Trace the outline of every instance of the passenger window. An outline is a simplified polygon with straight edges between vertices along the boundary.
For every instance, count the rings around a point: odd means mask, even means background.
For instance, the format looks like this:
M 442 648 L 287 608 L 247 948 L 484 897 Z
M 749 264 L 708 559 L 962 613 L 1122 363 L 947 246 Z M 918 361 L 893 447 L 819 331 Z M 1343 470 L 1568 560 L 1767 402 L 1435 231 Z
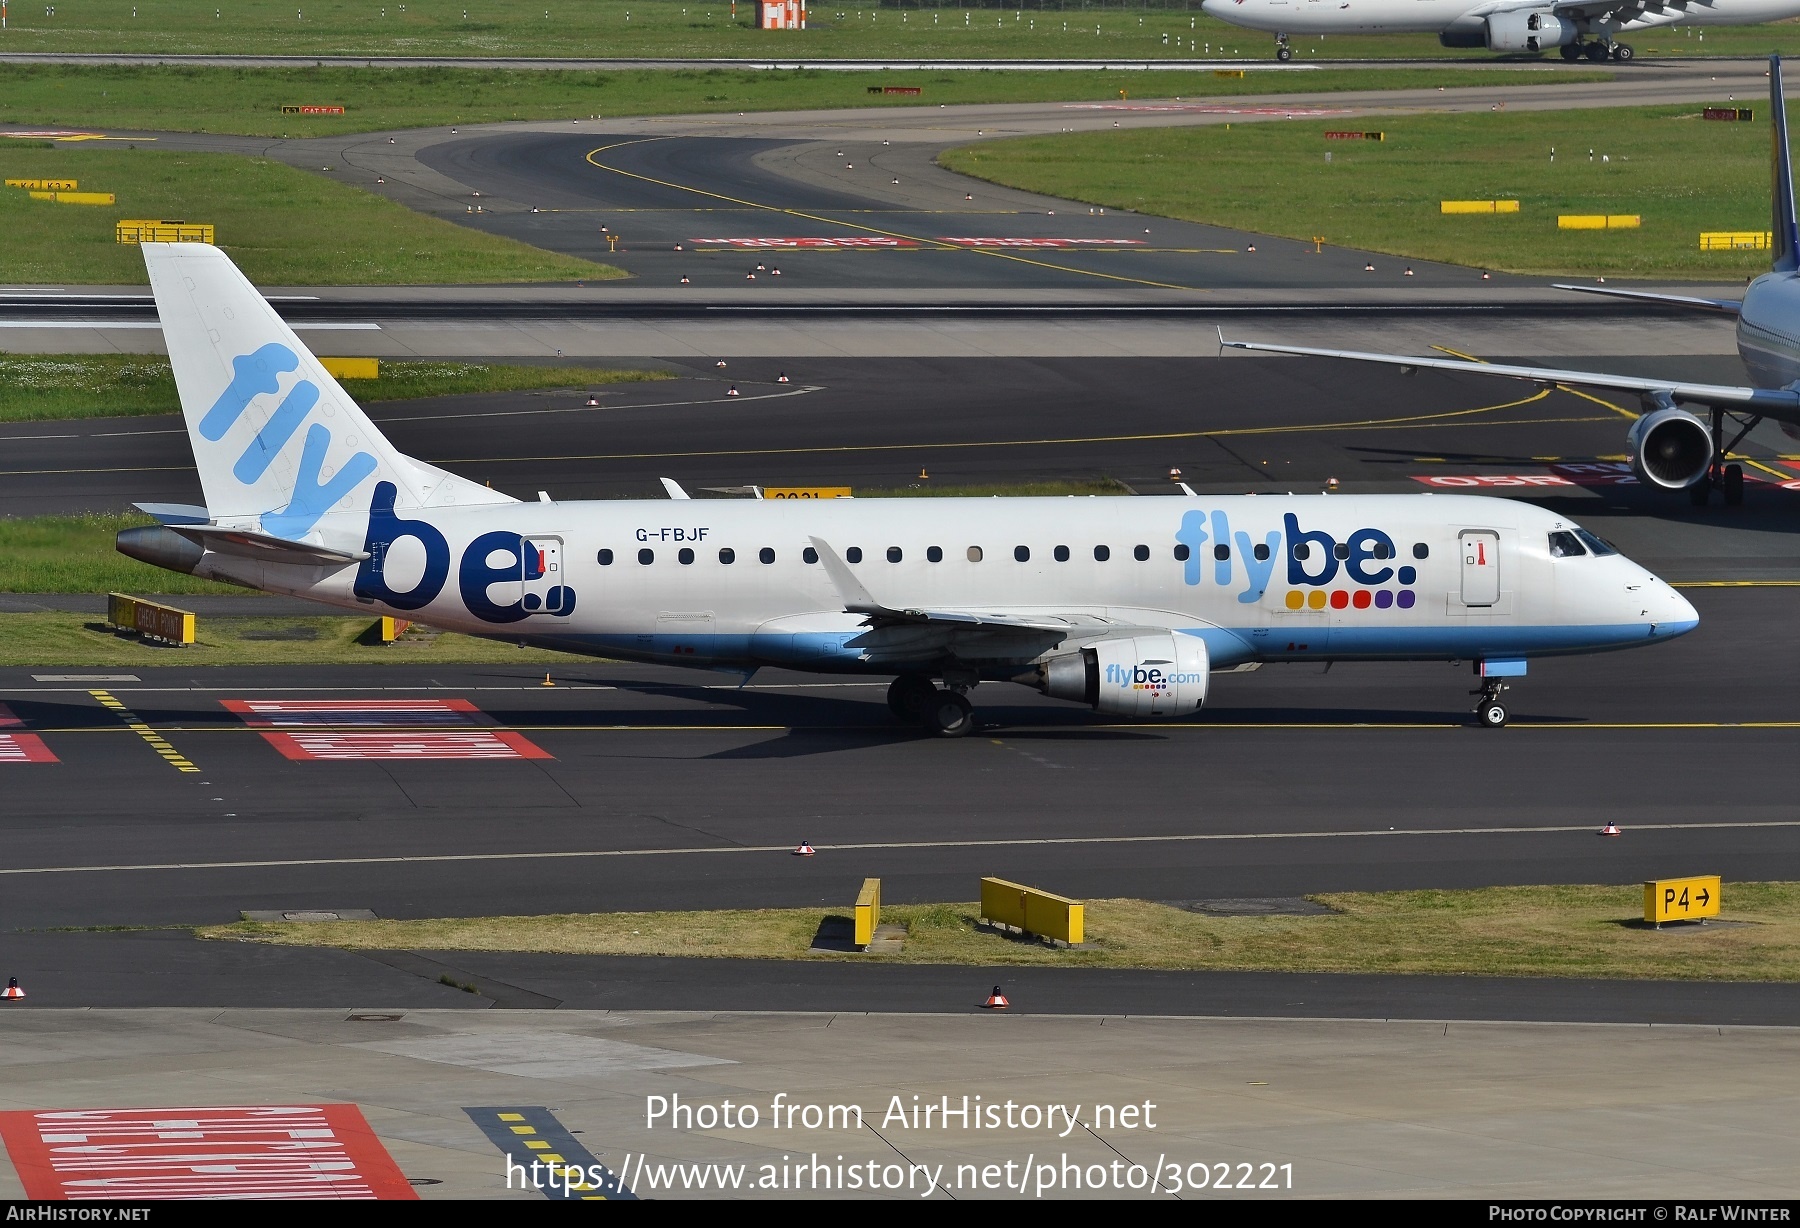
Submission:
M 1575 532 L 1579 539 L 1591 549 L 1594 555 L 1602 557 L 1618 554 L 1618 550 L 1609 543 L 1586 530 L 1577 528 Z
M 1015 547 L 1013 554 L 1016 561 L 1023 563 L 1029 561 L 1030 557 L 1030 551 L 1028 546 L 1020 545 Z
M 775 551 L 771 548 L 765 547 L 759 551 L 759 559 L 762 564 L 774 564 L 776 556 Z
M 863 558 L 863 553 L 860 547 L 852 546 L 846 549 L 845 554 L 846 561 L 852 564 L 857 564 L 861 562 Z
M 1191 553 L 1190 548 L 1186 543 L 1175 545 L 1173 553 L 1174 558 L 1178 561 L 1185 561 L 1189 558 Z
M 1147 545 L 1140 544 L 1134 547 L 1133 555 L 1136 560 L 1141 562 L 1149 559 L 1150 555 L 1150 551 Z
M 1429 548 L 1427 544 L 1423 543 L 1416 543 L 1412 548 L 1412 554 L 1415 559 L 1420 560 L 1426 559 L 1429 555 Z
M 981 546 L 971 546 L 967 548 L 966 556 L 969 562 L 978 562 L 982 561 L 983 553 Z
M 1108 546 L 1104 545 L 1095 545 L 1093 554 L 1096 561 L 1104 562 L 1109 560 L 1110 556 L 1110 550 Z
M 1562 558 L 1587 555 L 1587 550 L 1574 533 L 1566 531 L 1555 531 L 1548 535 L 1549 554 L 1552 558 Z
M 815 548 L 809 546 L 804 548 L 802 554 L 804 562 L 810 565 L 818 563 L 819 559 L 818 553 Z
M 602 549 L 598 550 L 597 559 L 598 564 L 602 566 L 611 566 L 614 560 L 614 552 L 610 549 Z
M 1253 547 L 1253 556 L 1259 561 L 1267 560 L 1270 556 L 1270 549 L 1266 543 L 1259 543 Z
M 1229 561 L 1231 552 L 1229 546 L 1221 543 L 1215 545 L 1213 552 L 1215 560 L 1222 561 Z
M 1375 559 L 1386 559 L 1393 556 L 1393 551 L 1391 546 L 1384 542 L 1376 542 L 1373 548 L 1372 554 Z
M 678 562 L 683 565 L 691 565 L 694 561 L 695 557 L 694 552 L 691 548 L 682 548 L 678 553 Z
M 719 561 L 722 564 L 728 565 L 735 562 L 735 550 L 731 548 L 721 548 L 718 555 Z
M 1070 549 L 1065 545 L 1059 545 L 1054 548 L 1053 555 L 1056 561 L 1061 562 L 1067 562 L 1070 557 Z
M 1305 542 L 1298 542 L 1292 545 L 1292 557 L 1297 561 L 1306 561 L 1310 556 L 1310 545 Z
M 902 547 L 894 546 L 887 547 L 886 555 L 887 559 L 890 563 L 898 563 L 902 561 L 903 555 Z
M 648 548 L 638 550 L 637 561 L 642 565 L 651 565 L 654 561 L 654 551 Z
M 1333 554 L 1335 558 L 1341 561 L 1347 559 L 1349 555 L 1349 549 L 1347 543 L 1336 543 L 1333 548 Z
M 943 554 L 942 548 L 934 545 L 927 548 L 926 555 L 928 561 L 932 563 L 942 562 Z

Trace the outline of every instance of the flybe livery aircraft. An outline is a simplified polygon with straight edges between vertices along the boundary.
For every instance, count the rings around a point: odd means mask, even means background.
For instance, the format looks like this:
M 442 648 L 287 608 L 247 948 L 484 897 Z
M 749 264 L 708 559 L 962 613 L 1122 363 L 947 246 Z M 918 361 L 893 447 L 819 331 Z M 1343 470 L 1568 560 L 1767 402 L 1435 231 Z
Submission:
M 372 613 L 400 615 L 464 633 L 591 655 L 747 672 L 762 666 L 895 677 L 888 699 L 896 714 L 950 737 L 973 728 L 968 692 L 982 681 L 1014 681 L 1106 713 L 1143 718 L 1193 714 L 1205 701 L 1210 673 L 1281 661 L 1472 660 L 1482 678 L 1480 722 L 1504 724 L 1503 688 L 1534 656 L 1583 653 L 1655 643 L 1693 629 L 1698 616 L 1679 593 L 1574 523 L 1524 503 L 1443 495 L 835 500 L 520 501 L 397 452 L 223 253 L 207 244 L 142 245 L 207 506 L 145 505 L 163 524 L 120 533 L 121 552 L 168 569 Z
M 1735 315 L 1738 351 L 1755 386 L 1712 385 L 1573 370 L 1481 363 L 1425 357 L 1227 341 L 1220 335 L 1222 347 L 1398 365 L 1405 374 L 1424 367 L 1529 380 L 1543 385 L 1574 384 L 1638 394 L 1644 412 L 1627 431 L 1626 446 L 1634 471 L 1642 483 L 1664 491 L 1686 490 L 1695 506 L 1704 506 L 1716 489 L 1728 505 L 1742 503 L 1743 468 L 1727 460 L 1732 450 L 1767 417 L 1791 438 L 1800 439 L 1800 226 L 1797 222 L 1780 57 L 1770 58 L 1772 178 L 1771 270 L 1750 283 L 1742 300 L 1669 295 L 1607 287 L 1563 285 L 1556 288 Z M 1701 407 L 1711 423 L 1680 407 L 1683 402 Z M 1728 420 L 1737 433 L 1728 441 L 1724 437 Z
M 1622 33 L 1675 25 L 1751 25 L 1800 16 L 1800 0 L 1203 0 L 1202 9 L 1209 15 L 1235 25 L 1276 33 L 1278 60 L 1291 60 L 1290 34 L 1437 33 L 1442 46 L 1458 48 L 1486 48 L 1497 52 L 1532 53 L 1560 48 L 1562 59 L 1630 61 L 1634 50 L 1615 36 Z

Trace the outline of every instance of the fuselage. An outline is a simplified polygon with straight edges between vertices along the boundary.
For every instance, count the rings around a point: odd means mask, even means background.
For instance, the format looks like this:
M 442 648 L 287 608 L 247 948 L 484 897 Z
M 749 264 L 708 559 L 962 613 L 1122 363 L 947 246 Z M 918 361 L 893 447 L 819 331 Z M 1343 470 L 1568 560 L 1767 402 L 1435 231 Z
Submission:
M 777 665 L 831 672 L 893 673 L 932 656 L 934 628 L 868 630 L 820 562 L 815 538 L 843 559 L 871 599 L 895 610 L 975 611 L 1066 625 L 1067 637 L 1021 651 L 1019 637 L 997 634 L 989 651 L 963 636 L 955 655 L 990 677 L 1011 677 L 1031 657 L 1143 628 L 1203 637 L 1213 669 L 1276 661 L 1529 658 L 1655 643 L 1692 629 L 1698 618 L 1686 600 L 1646 569 L 1586 538 L 1562 517 L 1525 503 L 1463 496 L 1266 496 L 772 501 L 733 500 L 537 503 L 334 514 L 321 523 L 324 539 L 369 552 L 362 565 L 306 566 L 207 553 L 194 572 L 360 610 L 418 619 L 449 630 L 610 657 L 725 668 Z
M 1800 380 L 1800 275 L 1792 272 L 1770 272 L 1756 278 L 1746 290 L 1739 313 L 1736 332 L 1739 353 L 1754 384 L 1763 388 L 1785 388 Z M 1784 427 L 1792 431 L 1793 423 L 1783 423 Z
M 1551 5 L 1541 0 L 1487 0 L 1481 4 L 1465 0 L 1203 0 L 1202 11 L 1222 21 L 1253 29 L 1286 34 L 1329 34 L 1425 32 L 1438 33 L 1464 25 L 1478 26 L 1490 14 L 1514 11 L 1548 11 Z M 1664 25 L 1742 25 L 1776 21 L 1800 15 L 1800 0 L 1715 0 L 1710 4 L 1648 11 L 1636 20 L 1608 27 L 1615 31 L 1632 31 Z

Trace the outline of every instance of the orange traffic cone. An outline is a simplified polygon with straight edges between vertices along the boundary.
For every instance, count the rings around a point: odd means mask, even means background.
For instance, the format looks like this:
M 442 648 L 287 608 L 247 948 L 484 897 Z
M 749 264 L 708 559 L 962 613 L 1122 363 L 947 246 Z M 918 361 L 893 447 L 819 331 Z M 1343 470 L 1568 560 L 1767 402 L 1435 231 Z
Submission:
M 740 395 L 739 391 L 735 384 L 733 384 L 728 387 L 726 394 L 729 397 L 735 397 Z
M 918 476 L 920 480 L 929 480 L 929 475 L 925 467 L 922 466 Z
M 1618 836 L 1622 834 L 1621 829 L 1614 823 L 1608 822 L 1601 830 L 1598 834 L 1605 836 Z
M 679 280 L 679 284 L 684 284 L 682 285 L 691 284 L 690 279 L 684 275 Z
M 779 384 L 786 384 L 790 383 L 789 377 L 783 372 L 778 375 L 776 382 Z
M 596 397 L 590 395 L 585 402 L 586 407 L 599 407 L 600 403 Z
M 540 685 L 544 687 L 552 687 L 556 685 L 553 681 L 550 673 L 546 672 L 543 681 Z
M 810 856 L 814 855 L 815 851 L 808 841 L 803 840 L 800 845 L 794 849 L 793 855 L 798 856 Z
M 1003 994 L 999 985 L 995 985 L 992 991 L 983 1005 L 984 1009 L 1007 1009 L 1010 1004 L 1008 1000 Z
M 27 994 L 20 988 L 17 977 L 11 977 L 8 981 L 6 988 L 0 992 L 0 999 L 11 1001 L 24 999 Z

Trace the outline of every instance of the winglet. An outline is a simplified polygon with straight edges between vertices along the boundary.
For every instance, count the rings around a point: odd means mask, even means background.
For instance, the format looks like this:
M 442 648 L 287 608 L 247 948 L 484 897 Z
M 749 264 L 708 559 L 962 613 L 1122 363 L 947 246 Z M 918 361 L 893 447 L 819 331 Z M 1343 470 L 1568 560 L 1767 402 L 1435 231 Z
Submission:
M 810 537 L 810 542 L 817 552 L 830 580 L 847 608 L 859 613 L 883 609 L 850 570 L 848 566 L 828 543 L 818 537 Z
M 1219 346 L 1219 353 L 1222 355 L 1224 349 L 1228 347 L 1228 343 L 1224 336 L 1222 326 L 1216 326 Z
M 664 477 L 659 480 L 672 500 L 690 500 L 691 496 L 673 479 Z
M 1800 270 L 1800 227 L 1797 222 L 1780 55 L 1772 55 L 1770 59 L 1770 98 L 1772 147 L 1772 271 L 1793 273 Z

